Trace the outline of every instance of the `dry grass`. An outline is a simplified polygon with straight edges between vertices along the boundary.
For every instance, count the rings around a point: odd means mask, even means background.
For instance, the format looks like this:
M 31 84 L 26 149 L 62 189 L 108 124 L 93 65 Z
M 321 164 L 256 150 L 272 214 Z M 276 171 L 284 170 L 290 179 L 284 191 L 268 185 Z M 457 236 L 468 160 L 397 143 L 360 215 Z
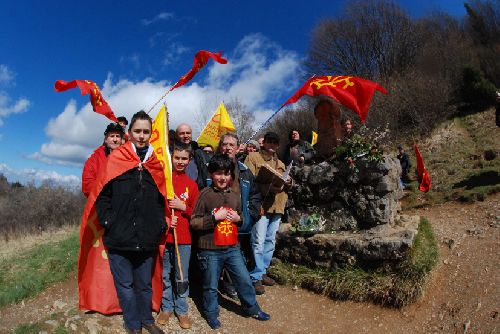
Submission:
M 39 234 L 32 234 L 13 236 L 7 241 L 4 239 L 0 239 L 0 261 L 11 257 L 17 254 L 29 251 L 37 246 L 51 242 L 57 242 L 65 239 L 79 230 L 79 226 L 76 224 L 72 224 L 63 226 L 56 230 L 46 231 L 42 232 Z

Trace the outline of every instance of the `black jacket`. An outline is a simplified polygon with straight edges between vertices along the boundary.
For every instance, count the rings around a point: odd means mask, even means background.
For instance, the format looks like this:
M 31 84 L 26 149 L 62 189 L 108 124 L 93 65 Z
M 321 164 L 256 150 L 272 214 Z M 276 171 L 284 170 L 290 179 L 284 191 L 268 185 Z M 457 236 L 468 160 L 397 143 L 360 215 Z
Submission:
M 105 229 L 104 238 L 104 243 L 109 249 L 126 250 L 147 251 L 157 249 L 161 238 L 166 229 L 166 222 L 164 213 L 165 199 L 158 189 L 151 175 L 146 168 L 138 167 L 130 170 L 110 181 L 103 189 L 96 201 L 96 209 L 100 224 Z
M 293 159 L 290 153 L 291 148 L 296 148 L 298 151 L 298 157 L 302 156 L 304 157 L 304 161 L 305 163 L 309 163 L 313 157 L 315 153 L 314 149 L 310 143 L 306 141 L 300 140 L 299 141 L 293 144 L 289 143 L 286 147 L 284 152 L 284 156 L 282 160 L 284 162 L 285 166 L 288 166 Z

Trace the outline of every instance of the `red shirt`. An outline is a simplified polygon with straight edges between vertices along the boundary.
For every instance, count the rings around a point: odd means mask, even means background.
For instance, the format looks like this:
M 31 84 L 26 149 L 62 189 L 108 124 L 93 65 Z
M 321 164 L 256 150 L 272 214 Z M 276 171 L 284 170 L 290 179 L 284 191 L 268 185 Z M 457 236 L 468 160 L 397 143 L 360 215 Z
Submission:
M 188 177 L 186 173 L 178 173 L 173 170 L 172 177 L 172 181 L 175 195 L 186 204 L 186 211 L 175 210 L 174 214 L 178 217 L 176 230 L 177 232 L 178 244 L 191 244 L 191 234 L 189 221 L 199 193 L 199 191 L 196 183 Z M 167 243 L 174 243 L 173 234 L 173 230 L 170 228 L 167 237 Z
M 103 144 L 97 148 L 89 158 L 85 162 L 82 174 L 82 191 L 86 197 L 88 197 L 92 189 L 97 178 L 98 173 L 101 169 L 105 167 L 107 160 L 104 149 L 106 148 Z

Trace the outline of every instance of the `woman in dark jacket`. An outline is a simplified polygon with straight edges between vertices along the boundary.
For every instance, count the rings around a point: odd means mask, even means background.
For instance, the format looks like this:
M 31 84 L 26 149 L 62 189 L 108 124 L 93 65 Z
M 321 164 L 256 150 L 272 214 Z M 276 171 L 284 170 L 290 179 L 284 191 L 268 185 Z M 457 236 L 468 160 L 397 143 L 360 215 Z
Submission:
M 123 316 L 127 333 L 140 333 L 143 327 L 150 333 L 164 333 L 161 329 L 155 325 L 151 310 L 152 300 L 152 275 L 153 259 L 155 252 L 158 248 L 160 240 L 166 229 L 166 223 L 164 211 L 165 205 L 165 199 L 159 190 L 157 184 L 164 184 L 164 180 L 158 172 L 161 168 L 152 148 L 149 144 L 152 130 L 152 120 L 143 110 L 133 115 L 129 130 L 129 142 L 119 149 L 128 153 L 129 160 L 137 162 L 136 167 L 129 169 L 109 182 L 100 193 L 96 203 L 97 214 L 101 225 L 104 229 L 104 243 L 108 250 L 109 263 Z
M 293 160 L 295 165 L 301 166 L 305 163 L 309 163 L 314 155 L 314 150 L 310 143 L 300 139 L 300 132 L 297 130 L 292 130 L 289 134 L 289 142 L 285 149 L 283 161 L 287 167 Z

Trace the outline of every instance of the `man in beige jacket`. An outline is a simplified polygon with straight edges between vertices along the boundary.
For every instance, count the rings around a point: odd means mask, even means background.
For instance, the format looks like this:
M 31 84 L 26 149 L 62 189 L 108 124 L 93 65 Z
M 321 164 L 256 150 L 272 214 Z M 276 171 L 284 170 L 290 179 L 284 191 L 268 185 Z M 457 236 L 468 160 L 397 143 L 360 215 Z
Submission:
M 256 177 L 255 181 L 261 191 L 262 199 L 261 217 L 253 226 L 251 238 L 252 248 L 255 260 L 255 267 L 250 273 L 251 278 L 257 294 L 263 294 L 265 290 L 263 285 L 275 285 L 274 280 L 267 276 L 266 272 L 271 262 L 275 247 L 275 239 L 287 200 L 287 193 L 283 190 L 290 185 L 291 179 L 287 180 L 286 184 L 276 185 L 280 182 L 270 182 L 269 178 L 268 180 L 259 179 L 259 170 L 266 164 L 282 175 L 285 171 L 285 164 L 277 158 L 277 150 L 279 146 L 279 136 L 273 132 L 269 132 L 264 136 L 263 149 L 259 152 L 250 152 L 245 161 L 245 164 Z

